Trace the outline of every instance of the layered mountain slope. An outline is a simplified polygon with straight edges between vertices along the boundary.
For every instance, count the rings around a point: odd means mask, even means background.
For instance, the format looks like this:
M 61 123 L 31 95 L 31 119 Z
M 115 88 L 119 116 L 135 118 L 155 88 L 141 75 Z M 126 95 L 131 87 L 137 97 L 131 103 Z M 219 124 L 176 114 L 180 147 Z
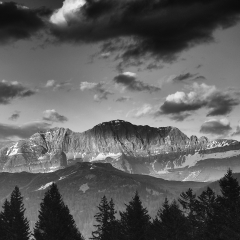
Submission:
M 94 216 L 98 210 L 97 207 L 104 194 L 108 199 L 113 198 L 117 210 L 125 210 L 125 204 L 129 202 L 137 189 L 139 193 L 144 206 L 148 208 L 149 212 L 152 217 L 156 216 L 157 211 L 166 197 L 170 199 L 177 199 L 180 193 L 191 187 L 195 191 L 206 186 L 206 183 L 167 181 L 162 179 L 141 175 L 129 174 L 113 168 L 110 164 L 84 162 L 86 163 L 79 163 L 51 173 L 41 173 L 35 174 L 23 172 L 21 173 L 0 173 L 0 183 L 5 183 L 0 185 L 0 207 L 5 199 L 9 197 L 15 186 L 18 185 L 23 196 L 26 209 L 26 214 L 31 224 L 32 229 L 37 221 L 39 206 L 45 192 L 54 181 L 57 184 L 65 202 L 68 206 L 79 228 L 86 238 L 90 237 L 93 229 L 94 221 Z
M 209 141 L 205 136 L 199 139 L 195 136 L 188 137 L 178 129 L 173 127 L 165 127 L 155 128 L 147 126 L 137 126 L 125 121 L 117 120 L 100 124 L 89 130 L 82 133 L 75 133 L 68 129 L 60 128 L 56 128 L 34 134 L 30 139 L 23 140 L 1 149 L 0 158 L 0 171 L 13 172 L 27 171 L 30 172 L 46 172 L 53 171 L 79 161 L 101 161 L 110 163 L 115 167 L 126 172 L 151 175 L 168 179 L 183 180 L 212 181 L 222 176 L 228 167 L 233 167 L 236 171 L 240 171 L 240 143 L 233 140 L 225 140 Z

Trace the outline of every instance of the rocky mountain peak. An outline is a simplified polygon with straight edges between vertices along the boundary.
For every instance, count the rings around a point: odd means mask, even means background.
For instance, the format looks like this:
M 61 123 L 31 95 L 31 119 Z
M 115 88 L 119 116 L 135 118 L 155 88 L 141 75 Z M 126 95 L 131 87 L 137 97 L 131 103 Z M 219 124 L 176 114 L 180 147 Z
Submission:
M 189 159 L 193 158 L 195 162 L 204 158 L 203 153 L 210 154 L 221 150 L 229 152 L 220 156 L 230 156 L 238 154 L 238 142 L 224 140 L 210 141 L 205 137 L 197 138 L 197 136 L 188 137 L 176 127 L 169 126 L 156 128 L 145 125 L 134 125 L 129 122 L 117 119 L 112 121 L 100 123 L 91 129 L 81 133 L 74 132 L 67 128 L 53 128 L 48 130 L 37 132 L 28 139 L 11 144 L 1 149 L 0 154 L 0 171 L 17 172 L 23 171 L 34 172 L 47 172 L 56 170 L 79 161 L 89 162 L 96 161 L 109 161 L 114 167 L 131 173 L 158 174 L 167 170 L 181 167 L 191 166 L 196 164 Z

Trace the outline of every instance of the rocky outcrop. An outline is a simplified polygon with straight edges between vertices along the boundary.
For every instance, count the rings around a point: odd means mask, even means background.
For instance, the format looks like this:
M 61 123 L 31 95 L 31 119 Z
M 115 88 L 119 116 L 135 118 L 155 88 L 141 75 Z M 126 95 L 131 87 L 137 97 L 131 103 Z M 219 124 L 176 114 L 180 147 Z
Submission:
M 226 140 L 210 141 L 205 137 L 198 138 L 195 136 L 188 137 L 178 129 L 174 127 L 163 127 L 155 128 L 147 126 L 137 126 L 121 120 L 116 120 L 102 123 L 89 130 L 82 133 L 76 133 L 68 129 L 60 128 L 55 128 L 45 131 L 36 133 L 28 139 L 7 146 L 1 149 L 0 156 L 0 171 L 13 172 L 19 172 L 23 171 L 32 172 L 47 172 L 56 170 L 78 161 L 101 161 L 108 162 L 118 169 L 131 173 L 146 174 L 168 178 L 164 175 L 172 176 L 173 170 L 192 167 L 197 165 L 201 161 L 211 158 L 226 158 L 240 156 L 240 146 L 239 142 L 232 140 Z M 177 180 L 183 180 L 187 178 L 184 174 L 179 174 Z

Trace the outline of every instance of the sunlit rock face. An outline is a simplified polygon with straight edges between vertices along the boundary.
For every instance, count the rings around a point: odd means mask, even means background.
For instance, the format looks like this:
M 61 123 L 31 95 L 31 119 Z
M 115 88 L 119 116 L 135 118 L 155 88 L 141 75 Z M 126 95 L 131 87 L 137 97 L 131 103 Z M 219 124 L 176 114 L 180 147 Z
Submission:
M 210 141 L 205 137 L 198 138 L 195 136 L 188 137 L 178 129 L 174 127 L 163 127 L 155 128 L 147 126 L 137 126 L 121 120 L 113 121 L 102 123 L 89 130 L 82 133 L 76 133 L 68 129 L 60 128 L 55 128 L 42 132 L 36 133 L 28 139 L 14 143 L 2 148 L 0 154 L 0 170 L 7 172 L 19 172 L 23 171 L 32 172 L 47 172 L 56 170 L 79 161 L 91 162 L 94 161 L 99 161 L 111 163 L 115 167 L 119 169 L 130 173 L 145 174 L 173 180 L 196 181 L 210 181 L 214 180 L 220 176 L 230 167 L 240 171 L 240 164 L 238 163 L 240 154 L 240 143 L 233 140 L 222 140 Z

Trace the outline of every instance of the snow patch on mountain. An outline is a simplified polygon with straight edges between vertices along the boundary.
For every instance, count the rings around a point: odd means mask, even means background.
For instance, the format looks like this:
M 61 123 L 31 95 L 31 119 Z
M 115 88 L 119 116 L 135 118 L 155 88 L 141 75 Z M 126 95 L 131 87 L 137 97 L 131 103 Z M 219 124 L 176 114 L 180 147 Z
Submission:
M 196 179 L 199 175 L 201 172 L 202 171 L 194 171 L 196 172 L 192 172 L 188 175 L 190 176 L 188 176 L 181 181 L 194 181 L 194 179 Z
M 108 157 L 116 159 L 120 157 L 122 154 L 123 153 L 99 153 L 96 157 L 92 157 L 91 161 L 102 160 L 104 160 Z
M 200 161 L 208 159 L 226 159 L 231 157 L 240 156 L 240 150 L 230 150 L 232 151 L 220 152 L 213 153 L 207 154 L 199 154 L 199 152 L 197 152 L 193 155 L 189 154 L 190 155 L 185 156 L 185 160 L 181 165 L 177 164 L 177 161 L 175 161 L 173 162 L 175 170 L 176 168 L 191 167 L 192 167 L 196 165 L 198 161 Z
M 18 151 L 19 150 L 18 146 L 18 142 L 16 143 L 8 149 L 7 153 L 6 154 L 6 155 L 11 156 L 18 154 L 19 154 Z
M 169 173 L 168 169 L 170 169 L 172 168 L 167 166 L 171 163 L 169 162 L 167 163 L 165 168 L 161 170 L 157 170 L 155 169 L 155 165 L 157 162 L 157 160 L 156 160 L 152 163 L 151 164 L 152 168 L 154 172 L 154 174 L 162 174 Z
M 50 182 L 46 184 L 41 186 L 40 188 L 35 191 L 37 191 L 44 190 L 49 187 L 54 183 L 52 182 Z
M 60 181 L 70 176 L 71 175 L 75 174 L 76 172 L 76 171 L 67 175 L 63 176 L 60 177 L 59 180 Z

